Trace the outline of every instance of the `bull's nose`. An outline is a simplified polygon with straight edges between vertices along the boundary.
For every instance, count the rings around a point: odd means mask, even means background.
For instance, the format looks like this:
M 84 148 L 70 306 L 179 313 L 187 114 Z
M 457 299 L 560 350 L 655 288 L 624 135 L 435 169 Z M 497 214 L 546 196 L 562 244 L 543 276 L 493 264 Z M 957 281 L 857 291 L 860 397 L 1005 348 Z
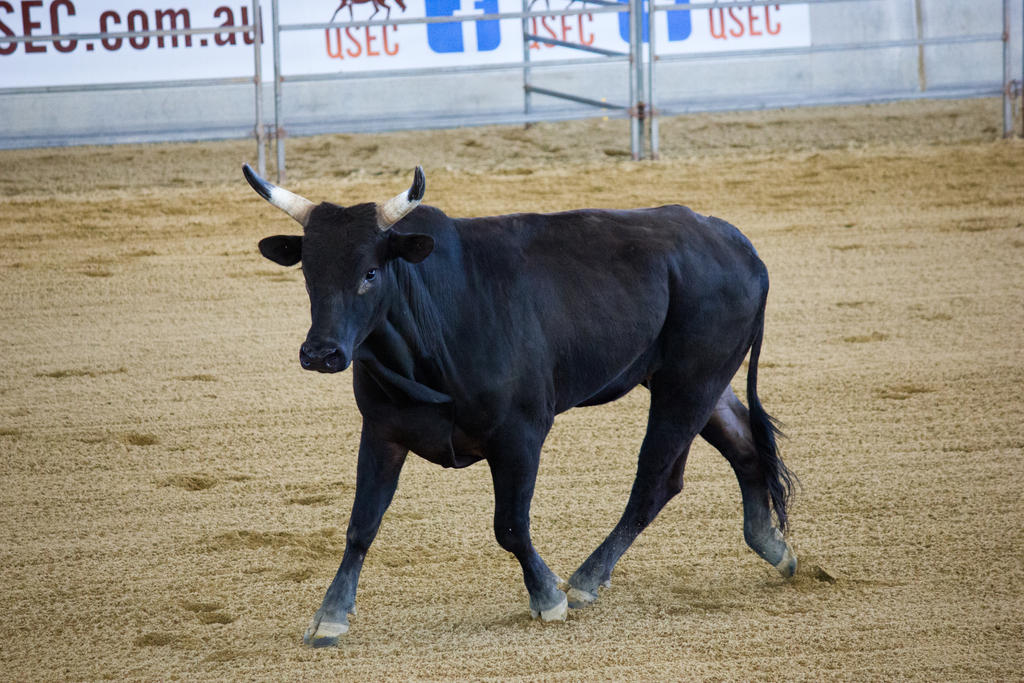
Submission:
M 301 365 L 304 369 L 332 373 L 344 370 L 348 364 L 345 356 L 339 348 L 333 346 L 317 347 L 305 342 L 300 348 L 299 359 Z
M 300 363 L 304 369 L 310 370 L 315 368 L 314 367 L 316 360 L 308 344 L 303 344 L 300 348 L 299 357 Z
M 342 358 L 339 351 L 335 350 L 323 359 L 324 368 L 328 371 L 332 372 L 336 372 L 342 369 Z

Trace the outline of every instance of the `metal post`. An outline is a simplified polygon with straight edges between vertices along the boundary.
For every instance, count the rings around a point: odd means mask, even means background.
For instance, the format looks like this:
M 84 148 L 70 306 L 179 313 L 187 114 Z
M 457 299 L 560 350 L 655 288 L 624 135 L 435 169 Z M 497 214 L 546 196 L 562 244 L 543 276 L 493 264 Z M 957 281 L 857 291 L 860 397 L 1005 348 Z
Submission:
M 642 40 L 638 40 L 638 27 L 640 23 L 640 16 L 636 8 L 642 7 L 642 0 L 630 0 L 629 5 L 630 62 L 629 67 L 629 105 L 631 145 L 631 155 L 633 160 L 638 160 L 642 158 L 641 107 L 638 78 L 641 73 L 642 52 L 641 47 Z
M 282 124 L 282 102 L 281 87 L 282 81 L 280 51 L 281 37 L 279 27 L 279 15 L 278 0 L 272 0 L 272 28 L 274 72 L 274 93 L 275 131 L 277 166 L 277 184 L 284 184 L 286 180 L 284 136 L 284 130 Z
M 265 131 L 263 121 L 263 94 L 261 64 L 262 66 L 260 32 L 260 0 L 252 0 L 252 22 L 253 26 L 255 105 L 255 124 L 254 133 L 257 143 L 257 163 L 258 173 L 264 177 L 266 173 Z
M 521 21 L 522 25 L 523 39 L 523 78 L 524 100 L 524 113 L 527 117 L 531 114 L 532 104 L 532 94 L 530 90 L 530 76 L 531 72 L 529 64 L 530 58 L 530 41 L 525 37 L 530 33 L 529 21 L 528 17 L 523 16 Z M 522 10 L 525 15 L 529 10 L 529 0 L 522 0 Z M 529 127 L 529 121 L 525 125 Z
M 1010 47 L 1010 0 L 1003 0 L 1003 86 L 1003 137 L 1010 137 L 1013 129 L 1013 117 L 1012 104 L 1014 85 L 1012 77 L 1012 71 Z
M 648 5 L 648 18 L 647 22 L 648 30 L 647 79 L 648 113 L 650 124 L 649 144 L 650 148 L 650 159 L 655 160 L 659 159 L 659 124 L 655 107 L 654 82 L 654 69 L 656 57 L 656 46 L 655 32 L 656 28 L 655 11 L 655 3 L 649 0 Z
M 636 53 L 637 59 L 634 65 L 636 70 L 637 96 L 637 109 L 639 140 L 639 158 L 644 159 L 644 143 L 646 120 L 646 106 L 644 82 L 644 43 L 643 39 L 644 19 L 644 0 L 636 0 L 635 40 L 637 47 Z
M 927 88 L 927 80 L 924 45 L 919 43 L 917 47 L 918 57 L 918 74 L 919 88 L 920 92 L 924 92 Z M 914 14 L 916 30 L 916 39 L 921 42 L 924 37 L 923 23 L 922 0 L 914 0 Z

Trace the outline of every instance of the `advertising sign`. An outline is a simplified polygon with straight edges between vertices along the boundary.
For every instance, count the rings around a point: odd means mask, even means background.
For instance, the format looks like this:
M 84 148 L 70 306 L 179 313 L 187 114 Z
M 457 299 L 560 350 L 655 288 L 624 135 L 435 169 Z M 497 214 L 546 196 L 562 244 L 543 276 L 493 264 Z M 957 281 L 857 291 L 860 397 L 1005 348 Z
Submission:
M 282 34 L 282 67 L 285 73 L 328 73 L 334 71 L 360 71 L 521 62 L 524 44 L 522 20 L 517 18 L 414 25 L 333 28 L 319 31 L 319 39 L 314 39 L 309 31 Z M 778 48 L 810 45 L 809 11 L 806 5 L 772 5 L 761 7 L 731 7 L 732 2 L 721 2 L 721 9 L 668 11 L 658 18 L 656 41 L 658 54 Z M 340 20 L 383 20 L 396 17 L 470 17 L 522 11 L 522 3 L 516 0 L 355 0 L 342 0 L 340 8 L 333 1 L 327 4 Z M 589 13 L 534 17 L 527 20 L 527 33 L 556 41 L 583 45 L 628 54 L 629 15 L 625 12 Z M 531 61 L 594 58 L 593 53 L 531 39 L 528 44 Z M 281 8 L 281 23 L 307 23 L 328 21 L 319 6 L 308 3 L 291 3 Z M 588 7 L 582 0 L 532 0 L 529 6 L 532 11 L 582 10 Z
M 154 4 L 133 0 L 0 0 L 0 88 L 250 76 L 253 68 L 253 36 L 251 32 L 174 36 L 109 37 L 52 41 L 3 42 L 5 37 L 203 28 L 233 28 L 251 22 L 251 3 L 244 0 L 158 0 Z M 448 23 L 352 26 L 350 22 L 431 17 L 472 17 L 522 11 L 521 0 L 291 0 L 279 3 L 281 24 L 341 23 L 333 28 L 282 32 L 281 39 L 282 70 L 286 74 L 316 74 L 519 62 L 523 59 L 524 41 L 522 19 L 485 19 Z M 715 9 L 666 11 L 658 17 L 656 41 L 658 54 L 727 51 L 810 45 L 808 5 L 775 5 L 737 8 L 728 0 Z M 527 21 L 527 33 L 547 39 L 628 53 L 628 12 L 534 16 Z M 531 61 L 591 58 L 594 54 L 533 39 L 527 43 Z M 264 78 L 272 78 L 270 0 L 263 2 L 262 36 Z M 587 10 L 584 0 L 531 0 L 532 11 Z
M 206 0 L 170 0 L 166 2 L 144 3 L 137 0 L 0 0 L 0 88 L 88 84 L 157 80 L 253 76 L 253 36 L 244 32 L 183 36 L 115 38 L 56 41 L 3 42 L 4 37 L 162 30 L 242 26 L 251 22 L 251 4 L 243 0 L 233 0 L 232 4 Z M 272 60 L 263 61 L 266 76 L 272 77 Z

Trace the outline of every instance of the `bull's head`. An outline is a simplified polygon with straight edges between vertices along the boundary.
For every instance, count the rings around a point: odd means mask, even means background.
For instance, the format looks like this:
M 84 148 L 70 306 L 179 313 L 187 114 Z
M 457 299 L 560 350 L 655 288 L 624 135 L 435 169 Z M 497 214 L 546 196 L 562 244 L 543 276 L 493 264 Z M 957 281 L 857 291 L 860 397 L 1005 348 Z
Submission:
M 425 183 L 422 168 L 416 167 L 412 185 L 408 190 L 381 204 L 359 204 L 347 208 L 326 202 L 317 205 L 302 197 L 270 183 L 259 176 L 247 164 L 242 167 L 247 181 L 259 194 L 304 226 L 304 235 L 277 235 L 260 240 L 259 248 L 263 256 L 281 265 L 291 266 L 301 261 L 311 307 L 311 327 L 300 349 L 300 362 L 303 368 L 323 372 L 338 372 L 348 368 L 355 350 L 381 321 L 387 309 L 386 303 L 396 283 L 391 263 L 398 259 L 417 264 L 431 253 L 435 243 L 429 235 L 402 233 L 392 227 L 419 205 L 424 193 Z

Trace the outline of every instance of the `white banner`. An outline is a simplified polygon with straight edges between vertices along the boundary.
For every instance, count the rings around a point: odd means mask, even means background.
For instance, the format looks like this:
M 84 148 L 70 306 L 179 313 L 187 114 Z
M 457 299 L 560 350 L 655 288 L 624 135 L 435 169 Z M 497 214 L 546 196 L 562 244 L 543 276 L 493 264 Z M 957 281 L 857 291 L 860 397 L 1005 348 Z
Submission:
M 251 4 L 243 0 L 232 0 L 232 4 L 210 0 L 170 0 L 166 3 L 140 3 L 135 0 L 0 0 L 0 87 L 20 87 L 202 78 L 253 76 L 253 36 L 243 32 L 185 36 L 117 38 L 58 41 L 3 42 L 4 37 L 161 30 L 242 26 L 251 22 Z M 265 77 L 272 77 L 272 59 L 263 60 Z M 138 8 L 156 4 L 156 9 Z
M 163 0 L 154 8 L 140 9 L 138 0 L 0 0 L 0 88 L 250 76 L 253 69 L 253 35 L 249 32 L 177 36 L 93 39 L 57 41 L 3 42 L 4 37 L 201 28 L 230 28 L 250 23 L 251 3 L 241 0 Z M 282 71 L 287 75 L 421 68 L 517 62 L 523 59 L 524 37 L 520 18 L 417 25 L 353 26 L 281 33 Z M 656 44 L 658 54 L 746 50 L 810 45 L 808 5 L 771 5 L 759 7 L 733 7 L 728 0 L 712 10 L 671 10 L 658 14 Z M 291 0 L 279 3 L 281 24 L 339 22 L 453 16 L 467 17 L 522 11 L 520 0 Z M 628 12 L 568 15 L 528 19 L 527 29 L 532 35 L 624 53 L 628 53 Z M 589 58 L 593 53 L 531 40 L 529 46 L 530 60 Z M 270 2 L 263 3 L 263 78 L 272 78 Z M 582 0 L 533 0 L 532 10 L 587 9 Z

